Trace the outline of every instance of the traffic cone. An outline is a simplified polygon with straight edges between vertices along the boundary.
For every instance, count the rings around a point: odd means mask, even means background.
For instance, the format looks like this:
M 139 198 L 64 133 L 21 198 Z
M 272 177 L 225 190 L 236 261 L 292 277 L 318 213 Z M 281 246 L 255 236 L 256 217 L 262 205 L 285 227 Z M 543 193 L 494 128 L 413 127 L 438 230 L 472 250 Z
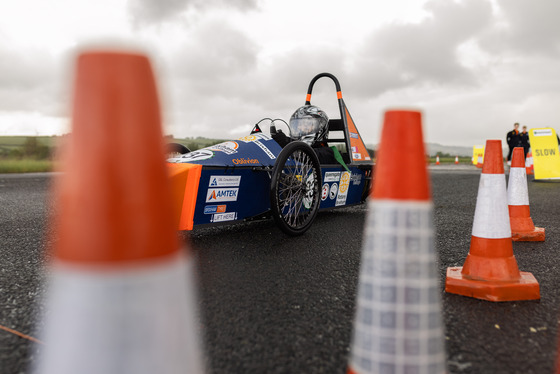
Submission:
M 509 174 L 508 195 L 509 214 L 513 241 L 545 241 L 545 228 L 536 228 L 530 216 L 526 171 L 524 159 L 524 151 L 522 147 L 516 147 L 513 151 L 511 166 Z
M 476 205 L 469 253 L 463 267 L 449 267 L 447 271 L 446 284 L 445 288 L 446 292 L 492 301 L 534 300 L 540 298 L 539 284 L 532 274 L 527 272 L 520 272 L 513 252 L 507 204 L 507 195 L 501 144 L 501 140 L 488 140 L 486 144 L 485 158 L 480 181 Z
M 459 159 L 457 155 L 455 159 L 455 164 L 458 165 L 459 163 Z
M 482 154 L 478 154 L 477 160 L 477 164 L 476 167 L 479 168 L 483 168 L 483 156 Z
M 193 259 L 189 252 L 179 248 L 165 160 L 158 99 L 150 62 L 145 56 L 129 53 L 105 52 L 85 52 L 78 56 L 75 84 L 72 133 L 62 156 L 63 172 L 53 190 L 59 208 L 51 226 L 54 237 L 52 274 L 43 334 L 45 345 L 39 352 L 39 359 L 35 371 L 43 374 L 88 373 L 120 374 L 137 373 L 203 373 L 204 365 L 197 330 L 193 276 Z
M 424 147 L 422 137 L 421 113 L 413 111 L 387 111 L 385 117 L 373 187 L 370 193 L 358 290 L 357 304 L 348 373 L 356 374 L 377 373 L 442 373 L 446 372 L 444 338 L 435 250 L 434 251 L 433 208 L 428 174 L 424 161 Z
M 532 152 L 530 150 L 527 155 L 525 166 L 526 166 L 526 175 L 534 175 L 534 169 Z
M 436 165 L 440 165 L 440 161 L 439 156 L 438 154 L 436 157 Z

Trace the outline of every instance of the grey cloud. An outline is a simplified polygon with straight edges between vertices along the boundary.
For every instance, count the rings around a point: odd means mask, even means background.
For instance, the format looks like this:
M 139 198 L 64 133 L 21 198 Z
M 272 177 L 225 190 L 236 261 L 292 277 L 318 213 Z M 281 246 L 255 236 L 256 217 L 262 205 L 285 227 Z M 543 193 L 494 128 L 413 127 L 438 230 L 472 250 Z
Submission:
M 532 1 L 518 0 L 499 0 L 498 4 L 505 18 L 506 26 L 497 28 L 484 39 L 482 44 L 489 52 L 501 52 L 505 51 L 524 52 L 528 54 L 557 55 L 560 50 L 560 22 L 558 22 L 558 14 L 560 14 L 560 3 L 556 0 L 536 0 Z
M 48 53 L 39 50 L 29 51 L 24 54 L 13 50 L 0 49 L 0 110 L 9 111 L 22 111 L 26 110 L 51 114 L 58 111 L 60 95 L 60 72 L 55 62 Z
M 198 29 L 191 36 L 180 53 L 172 58 L 171 76 L 174 95 L 173 112 L 173 122 L 185 124 L 174 126 L 174 133 L 192 136 L 199 129 L 233 127 L 245 124 L 253 124 L 261 118 L 270 117 L 288 119 L 295 109 L 304 103 L 309 81 L 317 74 L 325 71 L 333 73 L 344 82 L 344 57 L 336 47 L 311 45 L 299 47 L 282 54 L 271 56 L 266 60 L 258 56 L 258 46 L 246 35 L 232 28 L 226 23 L 209 23 Z M 323 107 L 325 101 L 332 101 L 336 106 L 336 92 L 331 82 L 318 82 L 314 94 L 314 103 Z M 215 108 L 222 108 L 219 112 Z
M 179 17 L 183 13 L 191 9 L 202 10 L 220 7 L 223 7 L 245 11 L 257 8 L 257 0 L 128 0 L 127 7 L 132 19 L 133 24 L 137 26 L 156 24 Z
M 242 87 L 245 83 L 243 77 L 256 69 L 258 47 L 251 39 L 241 32 L 231 27 L 227 23 L 215 21 L 207 23 L 194 30 L 185 43 L 183 47 L 172 63 L 174 73 L 180 79 L 184 80 L 189 89 L 204 95 L 212 95 L 223 90 L 230 93 L 238 87 Z
M 447 0 L 435 0 L 426 4 L 425 9 L 432 14 L 418 24 L 390 24 L 376 31 L 366 42 L 362 59 L 358 63 L 358 69 L 363 77 L 355 77 L 356 83 L 366 87 L 376 93 L 417 83 L 440 84 L 475 84 L 474 75 L 461 64 L 456 49 L 463 43 L 483 32 L 490 24 L 492 13 L 490 3 L 485 0 L 475 0 L 463 2 L 451 2 Z

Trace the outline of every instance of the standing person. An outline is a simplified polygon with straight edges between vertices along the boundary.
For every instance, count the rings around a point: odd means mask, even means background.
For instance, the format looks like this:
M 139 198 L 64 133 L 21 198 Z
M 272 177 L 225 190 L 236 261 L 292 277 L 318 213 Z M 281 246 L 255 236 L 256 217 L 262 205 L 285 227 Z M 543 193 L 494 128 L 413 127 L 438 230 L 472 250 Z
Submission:
M 529 135 L 527 131 L 527 126 L 523 126 L 522 128 L 522 132 L 519 134 L 521 146 L 524 148 L 524 153 L 526 159 L 530 146 L 529 139 Z
M 506 137 L 507 143 L 509 147 L 509 150 L 507 158 L 508 164 L 509 165 L 511 161 L 512 151 L 513 153 L 513 148 L 520 146 L 519 127 L 519 123 L 515 123 L 514 125 L 514 129 L 512 131 L 508 132 Z

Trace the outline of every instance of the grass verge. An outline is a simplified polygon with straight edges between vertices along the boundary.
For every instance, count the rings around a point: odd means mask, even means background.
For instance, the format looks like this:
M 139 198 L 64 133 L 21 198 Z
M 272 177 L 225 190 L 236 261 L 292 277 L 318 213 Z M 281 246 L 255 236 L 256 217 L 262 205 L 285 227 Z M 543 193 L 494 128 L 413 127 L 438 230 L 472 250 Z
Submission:
M 20 173 L 43 172 L 48 172 L 53 170 L 54 163 L 50 160 L 19 159 L 0 159 L 0 173 Z

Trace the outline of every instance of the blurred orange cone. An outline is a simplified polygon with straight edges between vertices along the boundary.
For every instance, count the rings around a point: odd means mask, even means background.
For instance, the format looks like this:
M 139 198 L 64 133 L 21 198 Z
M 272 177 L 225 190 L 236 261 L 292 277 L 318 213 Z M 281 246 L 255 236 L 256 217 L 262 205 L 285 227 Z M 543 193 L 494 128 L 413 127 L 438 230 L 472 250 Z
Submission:
M 526 168 L 526 175 L 534 175 L 534 169 L 532 152 L 530 150 L 527 155 L 525 166 Z
M 513 151 L 511 166 L 509 174 L 508 192 L 508 200 L 510 221 L 513 241 L 545 241 L 545 228 L 536 228 L 530 215 L 530 210 L 528 194 L 526 171 L 524 159 L 524 151 L 522 147 L 516 147 Z
M 439 156 L 438 154 L 436 157 L 436 165 L 440 165 L 440 161 Z
M 501 140 L 488 140 L 485 149 L 485 158 L 480 181 L 473 225 L 470 250 L 463 267 L 451 267 L 447 269 L 446 286 L 446 292 L 492 301 L 504 301 L 540 299 L 539 284 L 531 273 L 519 271 L 516 259 L 513 254 L 510 225 L 507 204 L 507 195 L 501 144 Z
M 455 161 L 456 166 L 458 163 L 459 165 L 459 160 L 458 156 L 456 156 Z
M 44 336 L 45 345 L 40 352 L 36 372 L 49 374 L 86 373 L 120 374 L 125 373 L 202 373 L 204 369 L 197 331 L 197 320 L 193 282 L 193 261 L 189 253 L 180 250 L 174 222 L 169 183 L 164 161 L 164 149 L 157 92 L 149 60 L 142 55 L 110 52 L 82 53 L 78 58 L 73 114 L 72 134 L 62 156 L 63 172 L 54 189 L 59 209 L 52 225 L 55 237 L 53 266 Z
M 375 373 L 446 373 L 441 304 L 434 246 L 433 215 L 429 178 L 424 160 L 425 155 L 422 137 L 421 113 L 413 111 L 387 111 L 385 117 L 373 186 L 369 202 L 358 290 L 357 305 L 348 373 L 358 374 Z
M 477 163 L 476 167 L 479 168 L 483 168 L 483 155 L 479 154 L 478 155 L 477 159 Z

